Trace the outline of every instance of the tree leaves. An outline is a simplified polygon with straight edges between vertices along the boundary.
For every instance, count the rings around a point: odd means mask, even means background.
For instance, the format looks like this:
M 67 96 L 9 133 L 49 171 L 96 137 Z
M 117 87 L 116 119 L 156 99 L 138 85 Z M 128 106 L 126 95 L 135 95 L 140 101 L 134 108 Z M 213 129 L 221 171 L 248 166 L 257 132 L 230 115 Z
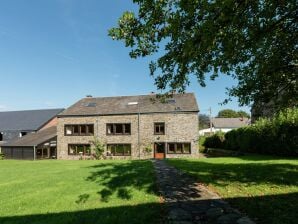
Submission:
M 204 87 L 206 74 L 211 74 L 210 79 L 214 81 L 220 73 L 229 75 L 238 80 L 238 85 L 228 89 L 228 97 L 238 97 L 239 105 L 248 105 L 254 102 L 259 103 L 275 102 L 276 110 L 288 106 L 297 105 L 298 94 L 297 81 L 297 65 L 298 58 L 297 49 L 298 43 L 297 4 L 297 0 L 281 1 L 264 1 L 258 0 L 239 1 L 177 0 L 133 0 L 139 7 L 138 16 L 131 12 L 126 12 L 119 18 L 118 26 L 109 30 L 109 35 L 117 40 L 124 40 L 125 46 L 131 48 L 130 56 L 133 58 L 144 57 L 155 54 L 163 48 L 164 54 L 155 61 L 150 63 L 150 74 L 155 77 L 155 84 L 159 90 L 173 89 L 183 92 L 189 84 L 190 75 L 196 76 L 199 84 Z

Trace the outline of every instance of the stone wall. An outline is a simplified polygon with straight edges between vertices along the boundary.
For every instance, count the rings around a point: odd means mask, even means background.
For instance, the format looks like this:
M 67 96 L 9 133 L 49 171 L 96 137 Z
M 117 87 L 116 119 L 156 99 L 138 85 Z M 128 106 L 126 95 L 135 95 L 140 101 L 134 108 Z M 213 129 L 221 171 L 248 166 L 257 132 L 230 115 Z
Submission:
M 189 157 L 196 157 L 198 152 L 197 148 L 198 128 L 198 118 L 197 113 L 158 113 L 154 114 L 140 114 L 140 144 L 138 144 L 138 115 L 125 115 L 103 116 L 75 117 L 63 117 L 58 119 L 58 159 L 78 159 L 79 156 L 68 155 L 68 144 L 87 144 L 94 140 L 94 136 L 64 136 L 64 126 L 67 124 L 94 124 L 94 134 L 106 144 L 119 143 L 126 143 L 131 144 L 131 148 L 132 152 L 130 157 L 115 156 L 110 158 L 128 159 L 149 158 L 154 158 L 154 151 L 153 147 L 155 142 L 162 142 L 166 143 L 171 142 L 187 142 L 191 143 L 191 154 L 180 155 L 178 154 L 166 154 L 166 158 Z M 106 123 L 131 123 L 131 135 L 106 135 Z M 165 122 L 165 135 L 154 135 L 154 122 Z M 149 148 L 153 150 L 150 152 L 146 152 L 145 148 Z

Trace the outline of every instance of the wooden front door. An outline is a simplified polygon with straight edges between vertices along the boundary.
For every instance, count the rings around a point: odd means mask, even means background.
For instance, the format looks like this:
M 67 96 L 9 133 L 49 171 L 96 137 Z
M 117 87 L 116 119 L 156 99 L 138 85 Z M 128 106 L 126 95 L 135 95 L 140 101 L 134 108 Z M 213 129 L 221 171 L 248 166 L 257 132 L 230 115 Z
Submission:
M 154 158 L 157 159 L 164 159 L 165 157 L 165 143 L 155 143 L 154 146 Z

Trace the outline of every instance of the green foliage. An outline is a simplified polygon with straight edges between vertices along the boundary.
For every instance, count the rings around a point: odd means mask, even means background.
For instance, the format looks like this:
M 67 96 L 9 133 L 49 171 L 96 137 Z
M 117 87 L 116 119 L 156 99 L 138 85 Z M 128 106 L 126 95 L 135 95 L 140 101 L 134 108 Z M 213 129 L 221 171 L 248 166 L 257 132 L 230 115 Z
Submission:
M 227 1 L 217 0 L 213 1 L 195 0 L 182 1 L 178 0 L 133 0 L 138 6 L 138 13 L 126 12 L 119 18 L 117 26 L 109 30 L 109 34 L 113 39 L 124 41 L 126 47 L 131 48 L 130 56 L 134 58 L 150 56 L 159 53 L 163 53 L 156 61 L 152 61 L 149 66 L 151 75 L 155 77 L 155 84 L 159 90 L 177 90 L 182 93 L 190 83 L 191 75 L 195 76 L 201 86 L 206 86 L 206 78 L 211 74 L 210 79 L 214 80 L 220 73 L 229 75 L 238 80 L 237 85 L 227 90 L 230 97 L 238 97 L 240 105 L 249 105 L 253 102 L 264 102 L 275 101 L 280 108 L 297 105 L 298 94 L 297 81 L 297 62 L 298 58 L 297 47 L 298 34 L 297 29 L 297 0 L 278 1 L 272 0 L 265 1 L 261 0 L 247 1 Z
M 205 136 L 199 136 L 199 142 L 198 140 L 199 146 L 199 152 L 204 153 L 206 153 L 207 149 L 204 145 L 205 142 L 207 137 Z
M 237 112 L 231 109 L 226 109 L 219 111 L 217 117 L 222 118 L 235 118 L 239 117 Z
M 199 128 L 200 130 L 205 129 L 210 127 L 210 119 L 208 115 L 204 114 L 200 114 L 199 117 Z
M 99 139 L 95 137 L 93 141 L 92 142 L 92 148 L 94 152 L 94 155 L 95 159 L 99 160 L 101 159 L 105 159 L 104 152 L 105 152 L 106 144 L 105 144 Z
M 245 117 L 250 118 L 250 116 L 247 112 L 240 110 L 241 111 L 237 111 L 230 109 L 225 109 L 220 111 L 219 110 L 217 117 L 222 118 L 232 118 Z
M 243 117 L 250 118 L 250 113 L 249 115 L 246 111 L 240 110 L 237 112 L 238 116 L 239 117 Z
M 225 134 L 224 145 L 226 149 L 234 150 L 238 150 L 244 152 L 250 152 L 268 154 L 281 155 L 294 156 L 298 156 L 298 136 L 297 132 L 298 128 L 298 108 L 291 109 L 287 109 L 275 115 L 273 118 L 269 119 L 268 118 L 259 120 L 254 124 L 248 127 L 240 128 L 229 132 Z
M 211 136 L 206 138 L 204 143 L 203 145 L 207 148 L 223 148 L 224 146 L 224 133 L 222 132 L 216 132 L 215 134 Z
M 0 160 L 3 160 L 4 158 L 4 154 L 2 153 L 0 153 Z
M 153 146 L 152 143 L 148 143 L 144 145 L 144 152 L 148 155 L 150 155 L 151 154 L 153 150 Z

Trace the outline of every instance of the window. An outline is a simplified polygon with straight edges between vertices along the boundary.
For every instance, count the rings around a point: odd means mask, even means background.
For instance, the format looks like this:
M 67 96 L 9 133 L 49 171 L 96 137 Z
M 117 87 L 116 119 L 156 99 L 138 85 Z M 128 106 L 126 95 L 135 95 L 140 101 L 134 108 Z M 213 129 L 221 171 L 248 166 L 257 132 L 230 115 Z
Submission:
M 165 123 L 154 123 L 154 134 L 157 135 L 164 135 L 165 133 Z
M 107 135 L 130 135 L 131 133 L 131 125 L 130 123 L 118 124 L 114 123 L 116 124 L 107 124 Z
M 69 144 L 68 147 L 68 154 L 71 155 L 91 155 L 91 146 L 88 144 Z
M 28 134 L 26 133 L 28 132 L 20 132 L 19 137 L 20 135 L 20 138 Z
M 0 141 L 3 141 L 3 132 L 0 132 Z
M 191 144 L 189 143 L 169 143 L 168 146 L 168 154 L 190 154 L 191 152 Z
M 131 154 L 131 145 L 129 144 L 108 144 L 107 146 L 107 150 L 114 156 L 130 156 Z
M 94 125 L 92 124 L 86 124 L 82 125 L 65 125 L 65 135 L 70 136 L 87 136 L 94 135 Z

